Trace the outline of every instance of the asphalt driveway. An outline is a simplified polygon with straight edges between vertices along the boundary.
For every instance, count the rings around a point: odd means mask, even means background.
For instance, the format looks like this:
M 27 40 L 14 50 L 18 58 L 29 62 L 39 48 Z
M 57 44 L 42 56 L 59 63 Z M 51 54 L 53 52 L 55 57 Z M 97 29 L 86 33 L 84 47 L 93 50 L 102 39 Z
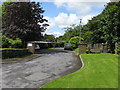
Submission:
M 5 88 L 38 88 L 45 84 L 46 83 L 52 80 L 60 77 L 73 72 L 77 70 L 81 67 L 81 63 L 78 57 L 76 57 L 74 52 L 72 51 L 63 50 L 63 48 L 58 48 L 60 49 L 48 49 L 40 50 L 39 53 L 42 56 L 37 58 L 36 58 L 32 60 L 25 61 L 23 60 L 20 62 L 8 64 L 3 64 L 2 67 L 2 87 Z

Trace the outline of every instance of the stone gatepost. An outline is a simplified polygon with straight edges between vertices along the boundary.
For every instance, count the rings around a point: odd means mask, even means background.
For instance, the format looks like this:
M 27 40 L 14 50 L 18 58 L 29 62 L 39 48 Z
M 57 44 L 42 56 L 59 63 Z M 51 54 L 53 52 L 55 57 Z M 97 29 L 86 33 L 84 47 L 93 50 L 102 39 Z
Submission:
M 31 51 L 29 52 L 35 53 L 35 43 L 34 42 L 30 42 L 27 44 L 27 48 Z
M 79 50 L 79 54 L 85 53 L 86 51 L 87 44 L 79 44 L 78 46 Z

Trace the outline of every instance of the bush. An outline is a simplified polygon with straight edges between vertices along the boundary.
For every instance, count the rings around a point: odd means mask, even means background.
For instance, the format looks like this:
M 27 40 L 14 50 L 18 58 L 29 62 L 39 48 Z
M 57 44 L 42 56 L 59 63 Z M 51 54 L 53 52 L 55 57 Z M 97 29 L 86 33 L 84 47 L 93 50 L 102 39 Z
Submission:
M 64 47 L 64 44 L 68 42 L 65 41 L 60 41 L 59 44 L 60 47 Z
M 78 53 L 79 53 L 79 48 L 74 49 L 75 52 Z
M 11 46 L 12 47 L 16 48 L 17 47 L 21 47 L 22 43 L 21 39 L 17 38 L 14 40 L 5 36 L 5 35 L 0 34 L 0 38 L 2 39 L 2 46 L 3 48 L 7 48 Z
M 89 54 L 90 53 L 97 54 L 102 53 L 100 51 L 96 51 L 86 50 L 86 53 Z
M 9 39 L 9 43 L 10 43 L 12 47 L 16 48 L 21 46 L 22 44 L 22 43 L 21 39 L 17 38 L 15 39 L 17 40 Z
M 86 48 L 86 53 L 89 54 L 87 53 L 91 53 L 91 48 L 89 47 Z
M 81 43 L 80 40 L 81 39 L 82 40 L 84 39 L 78 36 L 75 37 L 72 37 L 69 41 L 69 43 L 71 43 L 73 48 L 77 48 L 79 43 Z
M 2 59 L 6 59 L 11 58 L 21 57 L 32 54 L 28 49 L 23 49 L 9 48 L 2 48 L 0 51 L 1 54 L 2 52 Z
M 2 41 L 2 45 L 3 49 L 4 47 L 8 48 L 10 44 L 9 39 L 9 38 L 4 35 L 0 34 L 0 37 Z
M 90 52 L 96 54 L 94 53 L 98 54 L 102 52 L 99 51 L 92 51 Z
M 53 46 L 51 44 L 49 44 L 49 47 L 47 43 L 41 43 L 39 44 L 40 48 L 41 49 L 45 49 Z

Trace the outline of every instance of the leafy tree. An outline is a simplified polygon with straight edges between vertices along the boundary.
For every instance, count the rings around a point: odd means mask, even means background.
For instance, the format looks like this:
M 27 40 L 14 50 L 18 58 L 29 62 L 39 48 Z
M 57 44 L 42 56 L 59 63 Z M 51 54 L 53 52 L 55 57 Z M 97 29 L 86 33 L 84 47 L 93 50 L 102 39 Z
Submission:
M 120 2 L 111 2 L 110 4 L 109 2 L 106 8 L 103 12 L 102 14 L 103 16 L 101 20 L 101 23 L 102 27 L 101 28 L 104 32 L 104 37 L 108 46 L 108 47 L 113 54 L 115 48 L 115 44 L 117 41 L 117 44 L 120 40 L 120 9 L 119 5 L 120 7 Z
M 44 10 L 42 9 L 40 4 L 39 3 L 31 2 L 5 2 L 5 4 L 4 2 L 2 6 L 3 14 L 3 18 L 2 16 L 3 24 L 2 23 L 3 30 L 3 34 L 13 39 L 19 38 L 24 42 L 36 40 L 40 40 L 42 35 L 42 34 L 40 33 L 45 31 L 47 26 L 49 25 L 47 24 L 43 24 L 43 22 L 47 22 L 47 20 L 45 19 L 43 19 L 43 17 L 42 13 L 44 13 Z
M 82 35 L 86 43 L 94 44 L 98 43 L 102 43 L 106 41 L 102 38 L 102 37 L 104 33 L 103 30 L 100 29 L 100 27 L 103 27 L 99 24 L 100 22 L 100 17 L 102 16 L 99 15 L 93 18 L 93 19 L 88 22 L 89 23 L 85 25 L 84 28 L 83 33 L 82 31 L 83 35 Z
M 77 48 L 78 47 L 78 43 L 79 45 L 83 40 L 84 39 L 78 36 L 74 36 L 76 37 L 72 37 L 69 41 L 69 43 L 71 43 L 73 47 L 73 48 Z
M 115 44 L 117 41 L 117 44 L 120 40 L 120 9 L 119 5 L 120 7 L 120 2 L 112 2 L 108 3 L 108 4 L 101 14 L 95 17 L 91 20 L 89 21 L 87 25 L 85 25 L 84 30 L 85 31 L 84 34 L 84 38 L 86 42 L 90 42 L 91 44 L 100 43 L 104 43 L 106 42 L 108 47 L 110 51 L 111 52 L 113 53 L 115 48 Z
M 0 7 L 0 31 L 1 33 L 2 23 L 2 7 Z
M 65 34 L 63 36 L 59 36 L 57 39 L 56 37 L 57 41 L 60 41 L 58 42 L 63 41 L 69 42 L 69 41 L 72 37 L 79 36 L 80 36 L 80 28 L 83 27 L 78 25 L 77 27 L 74 23 L 73 25 L 72 25 L 69 27 L 64 28 L 65 30 Z
M 68 42 L 65 41 L 60 41 L 59 44 L 60 47 L 64 47 L 64 44 Z
M 44 36 L 44 40 L 50 42 L 55 42 L 55 36 L 53 35 L 49 35 L 45 34 Z

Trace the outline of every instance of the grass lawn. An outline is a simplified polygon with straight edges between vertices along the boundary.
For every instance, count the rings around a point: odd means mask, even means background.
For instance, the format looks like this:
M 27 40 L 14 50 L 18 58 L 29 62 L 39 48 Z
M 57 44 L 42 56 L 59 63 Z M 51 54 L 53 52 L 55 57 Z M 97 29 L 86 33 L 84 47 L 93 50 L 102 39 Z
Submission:
M 118 56 L 112 54 L 106 53 L 103 53 L 99 54 L 83 54 L 81 55 L 84 63 L 84 67 L 81 69 L 75 72 L 68 75 L 62 77 L 58 79 L 52 81 L 44 85 L 42 88 L 117 88 L 118 86 Z

